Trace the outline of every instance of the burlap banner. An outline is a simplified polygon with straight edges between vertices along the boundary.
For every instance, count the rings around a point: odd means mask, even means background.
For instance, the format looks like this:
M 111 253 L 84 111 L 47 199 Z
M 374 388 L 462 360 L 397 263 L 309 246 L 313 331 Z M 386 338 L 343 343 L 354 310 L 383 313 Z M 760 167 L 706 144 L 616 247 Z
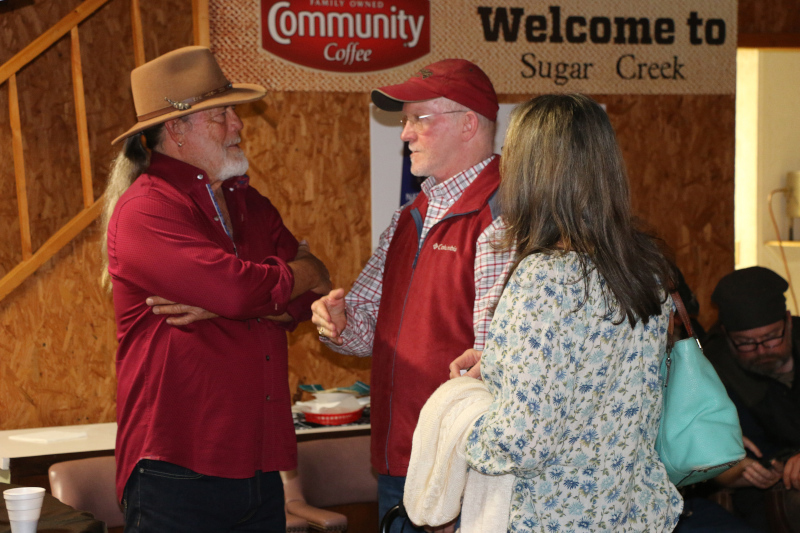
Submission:
M 210 0 L 210 43 L 232 81 L 261 83 L 272 90 L 303 91 L 366 91 L 378 86 L 402 81 L 424 65 L 448 57 L 467 58 L 481 66 L 493 81 L 498 93 L 538 93 L 565 91 L 598 94 L 733 94 L 735 90 L 737 4 L 736 0 L 563 0 L 508 2 L 492 0 Z

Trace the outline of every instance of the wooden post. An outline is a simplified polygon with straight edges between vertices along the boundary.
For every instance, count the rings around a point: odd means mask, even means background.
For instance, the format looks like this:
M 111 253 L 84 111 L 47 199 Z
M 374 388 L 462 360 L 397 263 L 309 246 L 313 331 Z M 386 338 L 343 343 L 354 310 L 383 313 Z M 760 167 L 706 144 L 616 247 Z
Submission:
M 143 65 L 146 61 L 144 48 L 142 22 L 141 21 L 141 13 L 139 4 L 139 0 L 131 0 L 131 19 L 133 35 L 134 55 L 134 62 L 136 67 Z
M 12 74 L 8 79 L 9 83 L 9 105 L 10 123 L 12 134 L 12 144 L 16 183 L 17 199 L 21 239 L 22 255 L 24 261 L 32 257 L 32 250 L 26 181 L 19 105 L 16 78 L 16 74 Z
M 84 89 L 78 27 L 74 26 L 71 31 L 71 61 L 76 117 L 81 174 L 83 196 L 85 209 L 89 207 L 94 203 L 92 173 L 90 152 Z
M 192 0 L 193 10 L 193 33 L 195 45 L 209 47 L 210 43 L 209 12 L 209 0 Z

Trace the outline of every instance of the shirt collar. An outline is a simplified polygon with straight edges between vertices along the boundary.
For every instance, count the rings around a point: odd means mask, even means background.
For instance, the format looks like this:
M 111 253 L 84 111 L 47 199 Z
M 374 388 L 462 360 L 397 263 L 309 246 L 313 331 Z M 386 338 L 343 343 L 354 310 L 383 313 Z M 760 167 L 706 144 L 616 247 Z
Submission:
M 210 183 L 206 172 L 199 168 L 171 157 L 160 152 L 152 151 L 151 154 L 150 164 L 146 172 L 148 174 L 154 175 L 167 181 L 180 190 L 188 191 L 199 185 L 205 186 Z M 245 175 L 228 179 L 225 183 L 225 187 L 243 188 L 248 186 L 249 182 L 249 177 Z
M 429 177 L 422 183 L 421 188 L 422 192 L 429 198 L 433 198 L 456 201 L 483 170 L 497 155 L 493 153 L 491 156 L 475 165 L 458 173 L 451 178 L 441 183 L 437 184 L 436 180 L 433 176 Z

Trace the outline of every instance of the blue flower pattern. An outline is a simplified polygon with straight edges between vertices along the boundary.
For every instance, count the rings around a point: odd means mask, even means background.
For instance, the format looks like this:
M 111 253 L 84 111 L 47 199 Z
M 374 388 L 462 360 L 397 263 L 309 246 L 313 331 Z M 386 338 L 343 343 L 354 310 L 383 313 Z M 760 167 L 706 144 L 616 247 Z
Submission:
M 651 316 L 646 326 L 639 321 L 632 329 L 626 319 L 616 326 L 602 291 L 604 284 L 594 269 L 589 274 L 589 294 L 586 298 L 578 254 L 570 253 L 555 255 L 535 254 L 520 262 L 497 306 L 482 359 L 482 375 L 495 400 L 488 413 L 478 419 L 466 442 L 467 460 L 472 468 L 489 475 L 512 473 L 516 478 L 510 509 L 508 532 L 652 532 L 673 531 L 683 506 L 679 493 L 670 482 L 654 448 L 661 413 L 660 360 L 665 351 L 671 299 L 663 303 L 661 316 Z

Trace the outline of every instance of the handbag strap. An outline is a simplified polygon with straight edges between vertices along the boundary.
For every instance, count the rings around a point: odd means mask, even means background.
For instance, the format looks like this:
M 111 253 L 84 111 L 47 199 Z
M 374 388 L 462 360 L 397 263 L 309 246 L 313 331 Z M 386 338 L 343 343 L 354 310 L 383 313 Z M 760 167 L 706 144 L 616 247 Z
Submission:
M 684 326 L 687 332 L 691 337 L 696 337 L 692 327 L 689 315 L 679 294 L 677 291 L 671 293 L 671 296 L 680 316 Z

